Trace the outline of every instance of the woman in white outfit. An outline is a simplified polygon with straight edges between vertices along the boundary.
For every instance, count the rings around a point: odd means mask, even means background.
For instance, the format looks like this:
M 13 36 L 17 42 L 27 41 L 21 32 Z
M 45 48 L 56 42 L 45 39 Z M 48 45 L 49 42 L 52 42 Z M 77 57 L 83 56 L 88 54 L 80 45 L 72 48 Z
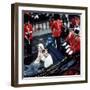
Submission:
M 24 71 L 24 75 L 28 75 L 31 76 L 37 74 L 42 71 L 42 68 L 46 68 L 45 69 L 49 67 L 53 64 L 53 60 L 51 56 L 48 52 L 47 49 L 45 49 L 43 44 L 41 43 L 39 44 L 38 45 L 38 54 L 36 59 L 33 63 L 28 66 L 28 70 Z M 43 65 L 40 63 L 43 62 Z M 41 71 L 40 69 L 41 67 Z

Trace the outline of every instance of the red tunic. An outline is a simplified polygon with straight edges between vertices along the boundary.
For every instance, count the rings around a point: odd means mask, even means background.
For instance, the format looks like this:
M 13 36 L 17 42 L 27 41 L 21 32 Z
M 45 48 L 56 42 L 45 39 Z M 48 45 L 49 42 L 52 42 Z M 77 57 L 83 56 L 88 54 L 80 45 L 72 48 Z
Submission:
M 32 40 L 32 25 L 30 24 L 24 24 L 24 37 L 30 40 Z
M 60 19 L 56 20 L 50 23 L 52 24 L 49 26 L 51 26 L 52 34 L 54 37 L 60 37 L 62 31 L 61 30 L 63 23 L 62 25 L 62 20 L 58 20 Z
M 66 41 L 70 44 L 71 48 L 73 51 L 75 53 L 80 51 L 80 36 L 76 36 L 73 31 L 71 31 L 66 39 Z

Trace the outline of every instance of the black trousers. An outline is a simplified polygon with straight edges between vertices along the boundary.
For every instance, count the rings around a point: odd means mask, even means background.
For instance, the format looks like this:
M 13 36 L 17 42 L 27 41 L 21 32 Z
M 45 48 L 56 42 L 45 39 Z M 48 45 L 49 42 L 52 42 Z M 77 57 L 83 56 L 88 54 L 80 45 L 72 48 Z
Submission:
M 28 54 L 32 55 L 32 41 L 31 39 L 30 44 L 28 44 L 28 49 L 27 47 Z
M 24 45 L 25 47 L 24 48 L 27 52 L 28 55 L 31 55 L 32 53 L 32 40 L 30 40 L 30 45 L 29 42 L 27 39 L 24 39 Z
M 29 44 L 29 41 L 26 39 L 24 39 L 24 56 L 25 56 L 24 60 L 24 64 L 27 65 L 28 65 L 33 61 L 32 56 L 32 42 L 31 40 Z

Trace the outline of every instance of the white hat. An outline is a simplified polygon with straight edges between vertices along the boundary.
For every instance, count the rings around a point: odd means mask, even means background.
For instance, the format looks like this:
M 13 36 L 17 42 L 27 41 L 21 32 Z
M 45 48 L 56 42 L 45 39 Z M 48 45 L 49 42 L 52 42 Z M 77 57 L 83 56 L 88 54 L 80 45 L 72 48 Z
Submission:
M 38 46 L 39 47 L 42 49 L 45 49 L 43 44 L 41 43 L 39 43 Z

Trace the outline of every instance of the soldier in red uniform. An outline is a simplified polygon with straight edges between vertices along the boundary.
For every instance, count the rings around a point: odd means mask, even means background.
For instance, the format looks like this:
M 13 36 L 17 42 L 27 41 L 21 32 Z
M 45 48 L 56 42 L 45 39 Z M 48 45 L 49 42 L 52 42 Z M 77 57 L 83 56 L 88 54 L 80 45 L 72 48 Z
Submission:
M 81 51 L 80 50 L 80 36 L 75 34 L 73 31 L 71 31 L 68 36 L 66 40 L 70 45 L 71 47 L 71 51 L 72 49 L 74 53 Z
M 24 24 L 24 39 L 25 37 L 28 41 L 32 41 L 32 26 L 29 21 L 28 23 Z
M 62 20 L 61 20 L 59 15 L 57 13 L 55 16 L 54 14 L 54 19 L 51 23 L 50 21 L 51 32 L 52 30 L 52 36 L 55 38 L 57 46 L 57 49 L 60 49 L 60 38 L 62 31 L 62 27 L 63 25 Z
M 78 35 L 73 31 L 69 32 L 69 34 L 66 39 L 66 42 L 62 45 L 65 46 L 66 52 L 67 53 L 70 55 L 74 54 L 78 52 L 80 52 L 80 36 Z M 67 45 L 67 43 L 68 43 L 68 44 Z
M 27 51 L 30 55 L 31 53 L 32 49 L 31 51 L 32 45 L 32 26 L 30 22 L 28 20 L 28 22 L 24 24 L 24 37 L 25 41 L 28 41 L 27 47 Z
M 70 19 L 70 28 L 74 28 L 72 29 L 77 32 L 78 35 L 80 31 L 80 16 L 79 15 L 75 15 L 71 17 L 73 18 Z
M 81 17 L 77 16 L 75 18 L 75 25 L 80 25 L 80 18 Z

